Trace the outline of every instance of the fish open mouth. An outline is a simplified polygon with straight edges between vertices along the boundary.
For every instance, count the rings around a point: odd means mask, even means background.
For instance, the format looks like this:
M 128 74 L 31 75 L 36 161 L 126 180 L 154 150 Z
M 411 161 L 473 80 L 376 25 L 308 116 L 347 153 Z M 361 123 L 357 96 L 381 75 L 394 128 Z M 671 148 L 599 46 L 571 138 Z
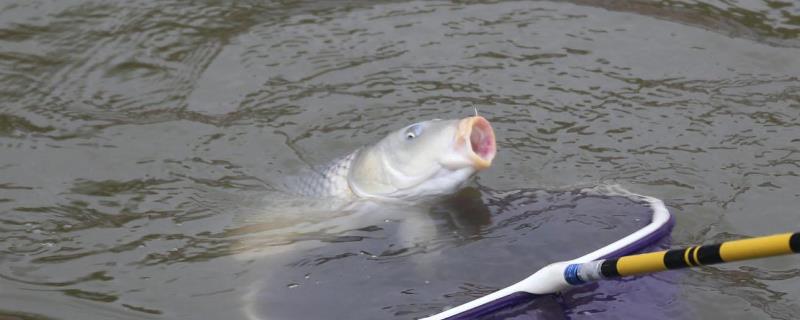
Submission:
M 476 169 L 484 169 L 489 167 L 496 153 L 495 135 L 489 121 L 480 116 L 475 116 L 462 119 L 459 124 L 458 133 L 459 141 L 463 141 L 467 150 L 467 154 Z

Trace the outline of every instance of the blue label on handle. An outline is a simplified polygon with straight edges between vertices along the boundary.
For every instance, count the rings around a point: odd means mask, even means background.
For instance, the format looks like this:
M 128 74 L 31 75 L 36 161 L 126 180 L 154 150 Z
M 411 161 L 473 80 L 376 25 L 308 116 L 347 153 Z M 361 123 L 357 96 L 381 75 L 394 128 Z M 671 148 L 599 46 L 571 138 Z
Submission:
M 580 269 L 580 264 L 571 264 L 566 267 L 564 274 L 565 281 L 571 285 L 579 285 L 585 283 L 578 275 L 578 273 Z

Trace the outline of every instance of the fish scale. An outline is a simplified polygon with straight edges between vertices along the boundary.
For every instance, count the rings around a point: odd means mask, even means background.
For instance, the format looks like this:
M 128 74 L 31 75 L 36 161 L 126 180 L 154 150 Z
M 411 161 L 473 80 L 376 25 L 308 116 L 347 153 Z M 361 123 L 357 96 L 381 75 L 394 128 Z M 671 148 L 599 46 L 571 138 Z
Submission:
M 347 181 L 347 177 L 352 163 L 358 153 L 358 150 L 346 156 L 333 161 L 327 166 L 311 175 L 300 178 L 295 189 L 299 193 L 304 196 L 325 197 L 334 197 L 345 198 L 354 196 Z
M 488 121 L 479 115 L 465 118 L 445 120 L 437 119 L 415 123 L 390 133 L 374 144 L 361 148 L 346 156 L 331 162 L 328 166 L 301 177 L 291 178 L 288 186 L 290 192 L 309 197 L 346 199 L 365 198 L 415 201 L 423 198 L 452 193 L 461 188 L 470 177 L 478 171 L 489 167 L 496 153 L 494 133 Z

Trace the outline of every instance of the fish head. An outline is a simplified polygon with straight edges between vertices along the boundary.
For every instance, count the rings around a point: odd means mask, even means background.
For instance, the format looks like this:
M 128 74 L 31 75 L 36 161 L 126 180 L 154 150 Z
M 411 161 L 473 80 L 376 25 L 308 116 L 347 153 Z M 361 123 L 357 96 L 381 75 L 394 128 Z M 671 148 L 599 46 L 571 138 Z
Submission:
M 462 119 L 448 120 L 432 120 L 416 123 L 391 133 L 374 145 L 361 149 L 351 165 L 348 177 L 348 182 L 353 192 L 360 197 L 386 199 L 410 200 L 426 197 L 453 193 L 463 186 L 473 174 L 490 166 L 496 154 L 495 136 L 489 121 L 479 115 Z

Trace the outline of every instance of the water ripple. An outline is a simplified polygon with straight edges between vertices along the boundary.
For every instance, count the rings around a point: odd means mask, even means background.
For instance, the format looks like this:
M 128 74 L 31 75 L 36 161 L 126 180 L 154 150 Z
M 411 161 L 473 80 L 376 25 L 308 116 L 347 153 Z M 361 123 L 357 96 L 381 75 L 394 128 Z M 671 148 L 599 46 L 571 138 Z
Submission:
M 281 298 L 332 292 L 353 283 L 387 293 L 374 308 L 320 304 L 318 309 L 355 318 L 418 317 L 487 292 L 530 270 L 485 255 L 507 253 L 540 261 L 565 258 L 544 240 L 561 239 L 565 227 L 585 233 L 609 231 L 631 222 L 585 209 L 595 203 L 611 208 L 631 208 L 624 202 L 589 200 L 566 193 L 542 191 L 616 182 L 636 191 L 663 198 L 677 216 L 674 244 L 687 245 L 797 228 L 796 207 L 800 160 L 799 7 L 793 2 L 668 1 L 472 2 L 204 2 L 102 2 L 46 0 L 0 6 L 0 283 L 9 289 L 0 300 L 0 317 L 48 318 L 230 317 L 230 307 L 242 305 L 242 288 L 265 281 Z M 480 175 L 477 186 L 453 203 L 430 208 L 427 221 L 402 229 L 413 214 L 381 210 L 387 217 L 356 218 L 352 212 L 324 213 L 305 202 L 281 198 L 285 179 L 347 153 L 409 123 L 430 118 L 455 118 L 472 114 L 474 106 L 494 124 L 499 152 L 494 168 Z M 741 267 L 710 268 L 677 280 L 664 276 L 615 284 L 629 294 L 600 286 L 564 298 L 576 307 L 566 311 L 554 300 L 539 307 L 573 318 L 621 315 L 596 306 L 623 303 L 651 287 L 680 286 L 679 304 L 653 306 L 653 314 L 708 309 L 691 301 L 710 301 L 727 308 L 710 310 L 735 318 L 771 317 L 784 320 L 797 313 L 797 270 L 784 268 L 780 261 Z M 609 240 L 600 236 L 575 240 L 575 247 Z M 470 281 L 448 282 L 452 275 L 469 277 Z M 448 264 L 446 268 L 428 272 L 437 263 Z

